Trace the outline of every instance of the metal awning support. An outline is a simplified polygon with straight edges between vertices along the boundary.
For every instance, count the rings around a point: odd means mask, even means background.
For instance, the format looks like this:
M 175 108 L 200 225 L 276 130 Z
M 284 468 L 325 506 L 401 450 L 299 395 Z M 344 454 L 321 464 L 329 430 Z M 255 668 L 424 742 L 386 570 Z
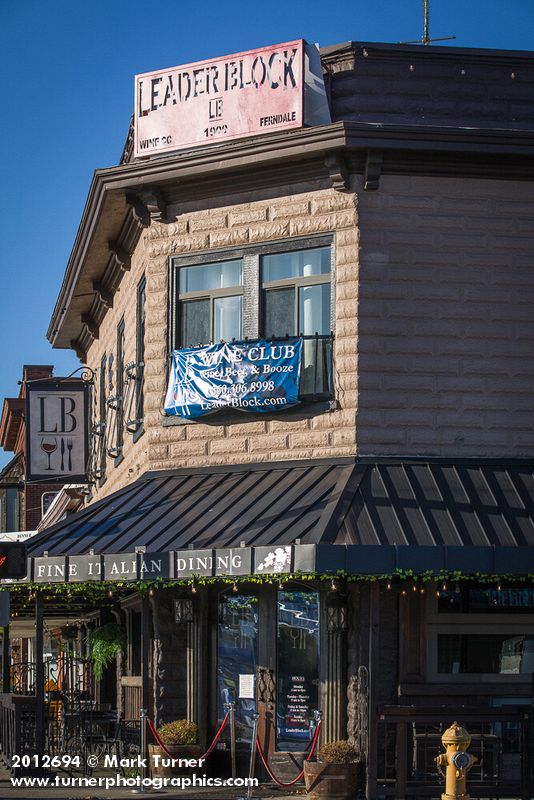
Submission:
M 9 693 L 10 691 L 10 625 L 3 626 L 2 647 L 2 689 L 3 693 Z
M 35 750 L 39 763 L 42 763 L 42 757 L 45 752 L 45 676 L 44 653 L 44 608 L 42 592 L 38 591 L 35 596 L 35 682 L 36 704 L 35 741 Z
M 374 800 L 377 796 L 378 734 L 378 677 L 380 673 L 380 643 L 379 639 L 380 629 L 380 582 L 374 582 L 370 584 L 369 601 L 369 623 L 368 656 L 369 691 L 368 738 L 366 773 L 366 800 Z
M 141 597 L 141 654 L 142 698 L 141 707 L 146 710 L 146 714 L 150 715 L 150 694 L 149 671 L 150 643 L 150 622 L 151 616 L 149 599 L 146 593 Z

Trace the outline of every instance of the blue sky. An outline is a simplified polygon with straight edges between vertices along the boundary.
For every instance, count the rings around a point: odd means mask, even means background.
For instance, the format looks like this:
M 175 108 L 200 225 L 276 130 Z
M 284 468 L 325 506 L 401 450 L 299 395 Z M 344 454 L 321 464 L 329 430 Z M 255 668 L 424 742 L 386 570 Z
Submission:
M 94 168 L 115 165 L 121 154 L 133 105 L 133 75 L 138 73 L 208 58 L 301 37 L 324 46 L 349 40 L 395 42 L 417 39 L 422 35 L 422 0 L 373 0 L 339 0 L 330 4 L 317 0 L 297 0 L 281 3 L 255 3 L 238 0 L 193 2 L 169 0 L 161 4 L 129 0 L 0 0 L 0 62 L 2 75 L 0 229 L 0 323 L 2 366 L 0 373 L 0 398 L 17 395 L 22 363 L 55 363 L 57 374 L 67 374 L 79 364 L 69 351 L 52 351 L 44 336 L 79 223 Z M 453 46 L 534 50 L 534 3 L 530 0 L 431 0 L 430 33 L 434 36 L 456 35 Z M 0 453 L 0 466 L 10 457 Z

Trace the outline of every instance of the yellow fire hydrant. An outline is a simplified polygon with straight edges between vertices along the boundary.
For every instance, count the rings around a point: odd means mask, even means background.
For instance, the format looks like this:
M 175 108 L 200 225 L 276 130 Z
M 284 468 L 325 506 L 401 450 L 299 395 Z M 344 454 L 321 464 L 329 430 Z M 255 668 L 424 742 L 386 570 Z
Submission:
M 441 795 L 442 800 L 470 800 L 469 796 L 466 791 L 466 775 L 478 759 L 466 751 L 471 742 L 471 737 L 465 728 L 455 721 L 442 735 L 442 743 L 447 752 L 436 757 L 437 767 L 444 767 L 446 780 L 445 793 Z

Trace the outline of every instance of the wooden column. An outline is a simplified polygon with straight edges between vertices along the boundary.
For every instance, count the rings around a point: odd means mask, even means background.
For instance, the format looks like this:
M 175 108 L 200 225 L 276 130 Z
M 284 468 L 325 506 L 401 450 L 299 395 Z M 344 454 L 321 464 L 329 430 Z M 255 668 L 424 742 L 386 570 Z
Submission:
M 377 794 L 378 727 L 378 680 L 380 665 L 379 633 L 380 627 L 380 585 L 377 581 L 370 584 L 369 595 L 369 660 L 369 700 L 368 723 L 368 737 L 366 783 L 366 800 L 376 800 Z
M 2 689 L 3 693 L 9 693 L 11 689 L 10 682 L 10 630 L 9 625 L 3 627 L 2 648 Z
M 35 595 L 35 627 L 36 631 L 35 640 L 35 684 L 36 706 L 35 739 L 36 753 L 40 761 L 45 751 L 45 680 L 44 657 L 44 609 L 42 592 L 37 591 Z

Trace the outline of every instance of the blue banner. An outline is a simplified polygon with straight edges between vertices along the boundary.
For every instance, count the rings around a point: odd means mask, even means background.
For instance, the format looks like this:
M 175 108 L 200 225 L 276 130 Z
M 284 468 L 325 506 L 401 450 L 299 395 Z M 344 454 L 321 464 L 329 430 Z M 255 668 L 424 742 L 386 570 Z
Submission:
M 302 338 L 294 338 L 276 342 L 260 340 L 235 343 L 225 343 L 173 351 L 169 383 L 165 403 L 165 413 L 192 419 L 226 408 L 256 412 L 268 412 L 281 410 L 298 402 L 302 347 Z

